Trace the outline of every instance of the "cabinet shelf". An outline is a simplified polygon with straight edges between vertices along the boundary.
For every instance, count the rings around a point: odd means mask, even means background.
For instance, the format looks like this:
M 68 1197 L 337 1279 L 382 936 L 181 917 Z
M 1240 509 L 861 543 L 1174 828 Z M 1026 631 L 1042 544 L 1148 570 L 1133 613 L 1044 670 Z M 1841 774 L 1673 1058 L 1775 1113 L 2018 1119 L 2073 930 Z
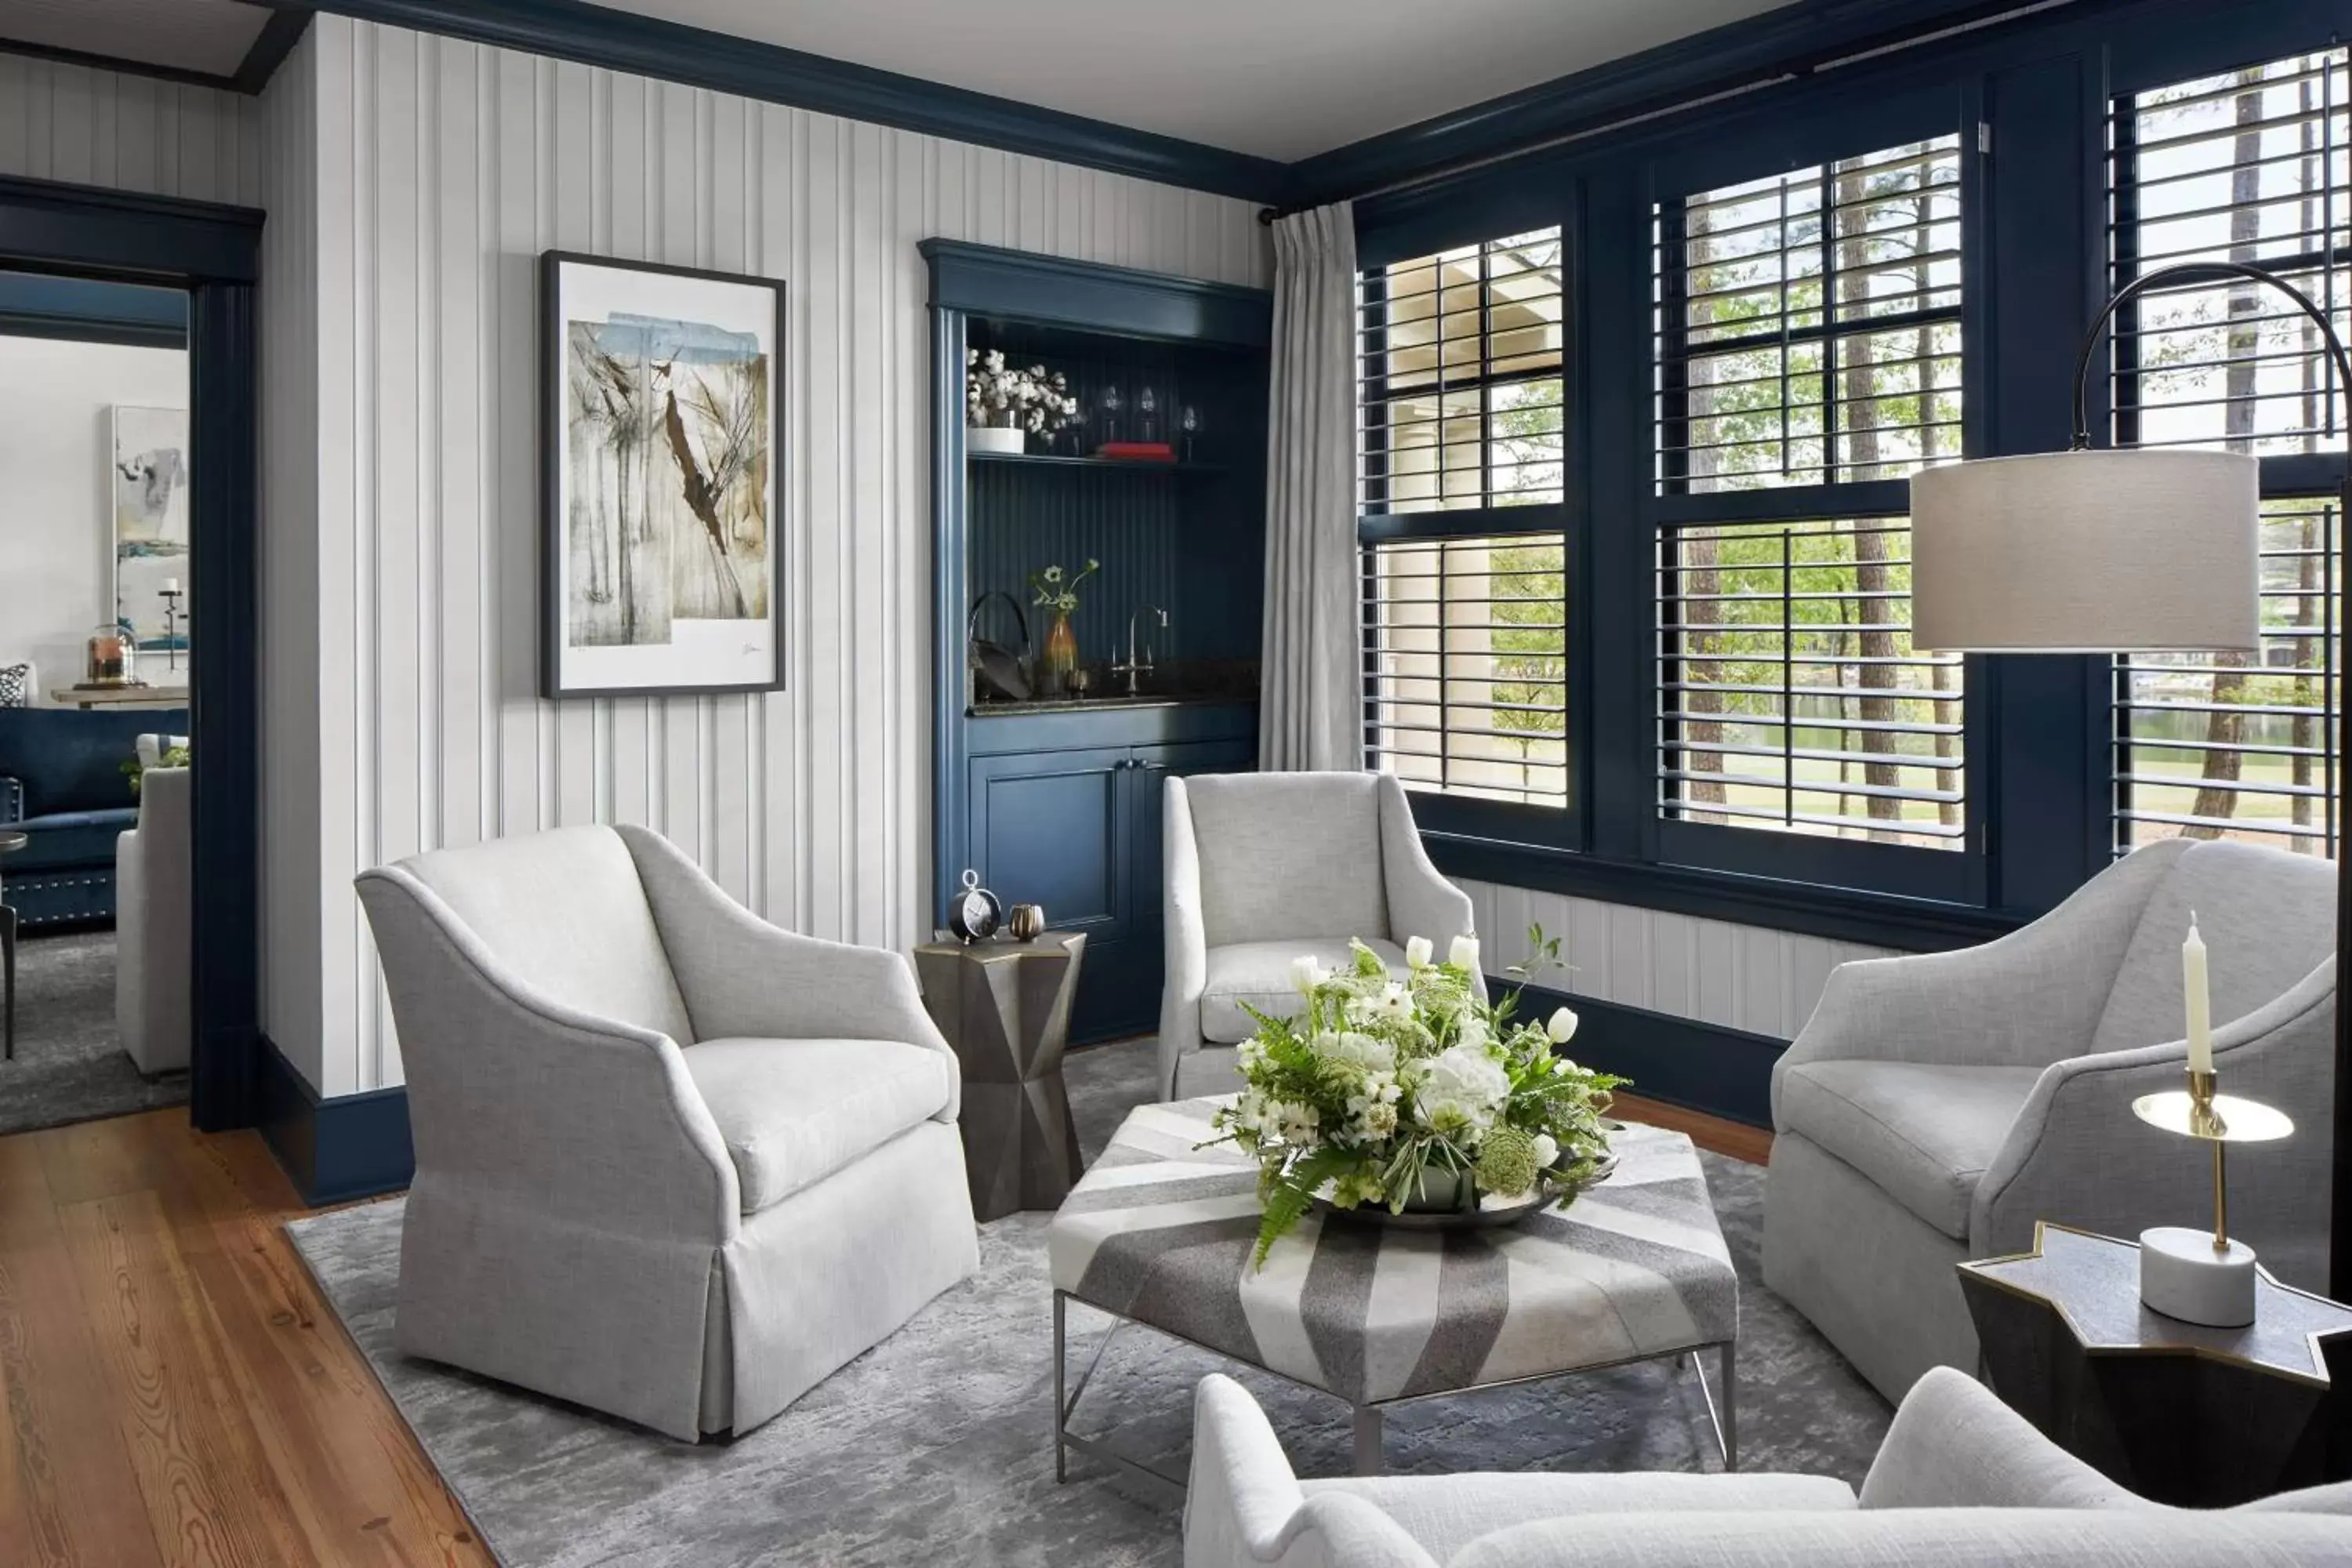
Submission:
M 967 461 L 1049 467 L 1134 470 L 1155 472 L 1223 473 L 1228 471 L 1225 465 L 1209 463 L 1085 457 L 1053 454 L 1019 454 L 967 450 Z

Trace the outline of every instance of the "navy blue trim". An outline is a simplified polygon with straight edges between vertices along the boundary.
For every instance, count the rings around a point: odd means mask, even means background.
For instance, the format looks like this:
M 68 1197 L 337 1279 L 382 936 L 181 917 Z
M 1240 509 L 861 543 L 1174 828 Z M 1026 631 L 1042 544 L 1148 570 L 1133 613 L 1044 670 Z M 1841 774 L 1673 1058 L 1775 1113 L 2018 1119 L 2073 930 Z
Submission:
M 1978 944 L 2019 928 L 2033 915 L 1722 870 L 1570 853 L 1541 846 L 1423 829 L 1422 837 L 1435 865 L 1449 876 L 1907 951 L 1941 951 Z
M 929 266 L 930 303 L 935 310 L 1071 327 L 1087 331 L 1263 349 L 1271 342 L 1272 296 L 1265 289 L 954 240 L 929 238 L 917 247 Z
M 191 563 L 196 596 L 209 606 L 206 637 L 191 666 L 191 724 L 201 760 L 194 779 L 194 878 L 205 914 L 194 926 L 191 1114 L 198 1129 L 216 1131 L 252 1124 L 259 1068 L 259 721 L 257 683 L 257 322 L 255 294 L 263 214 L 251 209 L 14 178 L 0 180 L 0 268 L 173 285 L 187 290 L 192 431 Z
M 406 1188 L 413 1177 L 415 1165 L 405 1089 L 398 1087 L 322 1100 L 267 1036 L 261 1037 L 259 1126 L 265 1140 L 308 1205 L 315 1207 L 383 1194 Z
M 259 94 L 299 41 L 310 24 L 310 12 L 286 8 L 273 12 L 255 39 L 228 85 L 233 90 L 250 95 Z
M 1286 188 L 1286 166 L 1280 163 L 797 50 L 572 0 L 269 0 L 279 7 L 318 10 L 617 70 L 1249 200 L 1279 202 Z
M 1525 986 L 1517 1016 L 1539 1020 L 1562 1005 L 1574 1010 L 1580 1022 L 1568 1052 L 1581 1065 L 1628 1079 L 1627 1092 L 1759 1128 L 1770 1128 L 1770 1076 L 1789 1042 L 1777 1037 L 1531 984 Z M 1489 994 L 1506 994 L 1512 982 L 1489 976 Z
M 123 58 L 0 37 L 0 54 L 18 56 L 59 64 L 226 91 L 237 89 L 232 77 Z
M 0 334 L 168 348 L 186 347 L 189 297 L 182 290 L 34 274 L 0 272 Z

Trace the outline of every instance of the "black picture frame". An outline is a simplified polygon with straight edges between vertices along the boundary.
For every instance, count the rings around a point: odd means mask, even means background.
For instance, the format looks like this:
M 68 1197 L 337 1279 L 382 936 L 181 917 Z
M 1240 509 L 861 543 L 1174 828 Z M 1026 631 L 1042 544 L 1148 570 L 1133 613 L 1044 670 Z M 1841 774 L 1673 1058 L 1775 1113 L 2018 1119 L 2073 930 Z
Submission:
M 549 700 L 604 697 L 663 697 L 781 691 L 787 687 L 785 510 L 787 464 L 783 441 L 788 287 L 783 279 L 549 249 L 541 253 L 539 272 L 540 521 L 540 695 Z M 567 605 L 562 586 L 567 521 L 563 500 L 566 375 L 562 279 L 566 267 L 698 281 L 765 291 L 772 297 L 767 442 L 772 504 L 769 516 L 767 626 L 772 659 L 770 678 L 764 680 L 621 685 L 567 683 L 563 668 Z

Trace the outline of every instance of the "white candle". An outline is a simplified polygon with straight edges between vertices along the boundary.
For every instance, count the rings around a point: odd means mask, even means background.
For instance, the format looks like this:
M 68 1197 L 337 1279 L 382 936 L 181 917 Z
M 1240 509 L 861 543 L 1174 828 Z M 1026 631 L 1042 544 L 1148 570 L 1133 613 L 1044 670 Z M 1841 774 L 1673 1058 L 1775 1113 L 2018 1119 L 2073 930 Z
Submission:
M 2182 949 L 2183 980 L 2187 1018 L 2188 1065 L 2191 1073 L 2209 1073 L 2213 1070 L 2207 949 L 2197 930 L 2193 911 L 2189 930 Z
M 176 594 L 181 591 L 180 580 L 175 576 L 164 578 L 160 592 L 163 594 Z

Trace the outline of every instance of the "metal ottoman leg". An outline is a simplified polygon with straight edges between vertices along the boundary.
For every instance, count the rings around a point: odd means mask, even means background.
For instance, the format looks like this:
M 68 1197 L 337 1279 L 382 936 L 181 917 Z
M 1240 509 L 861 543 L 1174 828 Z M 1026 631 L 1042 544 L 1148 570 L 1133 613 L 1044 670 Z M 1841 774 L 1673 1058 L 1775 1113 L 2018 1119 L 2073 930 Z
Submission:
M 1380 1476 L 1384 1471 L 1382 1412 L 1377 1405 L 1358 1405 L 1353 1407 L 1353 1428 L 1354 1474 L 1360 1477 Z

